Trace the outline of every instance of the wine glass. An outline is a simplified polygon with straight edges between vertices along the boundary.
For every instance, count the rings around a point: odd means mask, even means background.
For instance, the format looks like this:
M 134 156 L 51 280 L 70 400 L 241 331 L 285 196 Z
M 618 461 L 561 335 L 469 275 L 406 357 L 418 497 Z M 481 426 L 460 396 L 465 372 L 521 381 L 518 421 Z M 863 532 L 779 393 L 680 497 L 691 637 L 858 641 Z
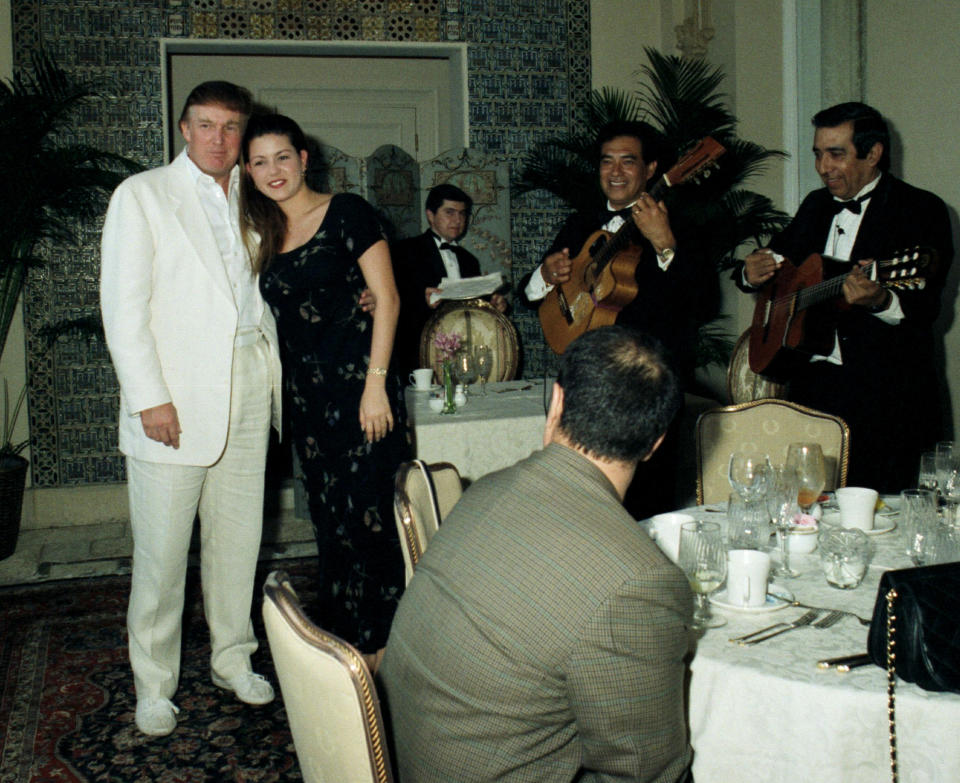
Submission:
M 768 454 L 757 452 L 745 452 L 739 451 L 731 454 L 728 469 L 728 479 L 733 489 L 746 501 L 760 500 L 766 495 L 771 468 L 770 460 Z
M 485 386 L 491 374 L 493 361 L 493 353 L 489 346 L 480 344 L 476 348 L 474 354 L 478 378 L 480 383 L 481 395 L 485 396 L 487 393 Z
M 473 354 L 467 350 L 462 350 L 455 355 L 453 359 L 453 371 L 458 384 L 463 384 L 465 393 L 467 393 L 467 387 L 477 380 L 477 369 L 475 360 Z
M 932 489 L 908 489 L 901 492 L 900 520 L 906 545 L 905 551 L 915 566 L 931 564 L 936 556 L 938 519 L 936 495 Z
M 780 559 L 780 564 L 772 571 L 775 576 L 792 578 L 800 574 L 790 566 L 790 551 L 786 540 L 798 509 L 798 499 L 800 484 L 800 478 L 795 468 L 785 465 L 773 469 L 771 487 L 767 496 L 768 510 L 772 521 L 777 530 Z
M 687 576 L 691 588 L 695 595 L 696 603 L 692 627 L 698 630 L 721 626 L 727 623 L 725 619 L 712 614 L 707 595 L 720 587 L 726 575 L 727 555 L 722 539 L 720 526 L 717 522 L 696 521 L 682 524 L 680 534 L 679 557 L 679 565 Z
M 792 468 L 796 471 L 799 480 L 798 495 L 797 500 L 803 513 L 809 513 L 810 508 L 818 499 L 826 484 L 826 476 L 825 465 L 822 450 L 819 444 L 813 443 L 793 443 L 788 446 L 787 457 L 785 465 Z

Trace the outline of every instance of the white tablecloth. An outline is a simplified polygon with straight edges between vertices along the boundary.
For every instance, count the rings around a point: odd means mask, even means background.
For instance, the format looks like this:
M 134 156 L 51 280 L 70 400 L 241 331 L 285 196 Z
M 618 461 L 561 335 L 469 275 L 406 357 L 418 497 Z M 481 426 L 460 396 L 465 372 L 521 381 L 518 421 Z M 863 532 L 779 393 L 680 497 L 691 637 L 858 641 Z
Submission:
M 544 384 L 542 380 L 517 380 L 487 384 L 487 394 L 481 397 L 478 385 L 471 386 L 467 403 L 454 414 L 446 415 L 431 411 L 428 403 L 430 392 L 418 392 L 408 388 L 406 395 L 407 410 L 414 437 L 415 456 L 428 462 L 446 461 L 455 465 L 463 478 L 472 481 L 487 473 L 512 465 L 542 447 L 545 413 Z M 552 384 L 547 382 L 547 396 Z
M 860 667 L 844 675 L 816 669 L 816 660 L 865 652 L 868 628 L 849 616 L 830 629 L 801 628 L 748 648 L 727 641 L 779 621 L 797 619 L 805 610 L 791 607 L 775 612 L 752 614 L 715 609 L 729 620 L 726 626 L 709 630 L 700 641 L 691 668 L 689 717 L 696 783 L 799 782 L 878 783 L 889 779 L 886 673 L 876 666 Z M 945 783 L 960 780 L 960 696 L 928 692 L 898 680 L 896 691 L 900 783 Z M 816 553 L 791 558 L 801 577 L 776 582 L 787 587 L 801 603 L 852 611 L 869 619 L 883 570 L 909 567 L 899 530 L 870 537 L 875 548 L 873 562 L 862 585 L 846 592 L 827 585 Z M 703 508 L 687 511 L 702 518 L 724 521 L 721 513 L 705 513 Z

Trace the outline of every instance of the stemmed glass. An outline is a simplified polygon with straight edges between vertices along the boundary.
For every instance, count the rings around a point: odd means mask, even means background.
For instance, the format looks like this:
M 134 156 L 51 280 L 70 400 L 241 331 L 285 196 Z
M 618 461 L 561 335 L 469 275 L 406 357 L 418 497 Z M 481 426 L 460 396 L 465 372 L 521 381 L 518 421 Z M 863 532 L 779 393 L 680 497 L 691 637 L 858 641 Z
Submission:
M 787 465 L 774 468 L 770 491 L 767 496 L 768 510 L 773 523 L 777 530 L 780 556 L 780 563 L 772 573 L 777 576 L 792 578 L 798 576 L 799 572 L 791 568 L 789 547 L 787 543 L 787 536 L 798 508 L 798 499 L 800 480 L 796 469 Z
M 804 513 L 808 513 L 810 508 L 817 500 L 826 485 L 826 473 L 822 450 L 819 444 L 813 443 L 793 443 L 788 446 L 787 458 L 785 466 L 795 469 L 798 477 L 799 484 L 797 501 Z
M 453 371 L 458 384 L 463 384 L 465 393 L 467 393 L 467 387 L 477 380 L 477 369 L 475 360 L 473 354 L 468 350 L 461 350 L 453 357 Z
M 732 487 L 744 501 L 760 500 L 765 496 L 768 486 L 771 468 L 770 458 L 767 454 L 756 452 L 734 452 L 730 458 L 728 469 L 728 478 Z
M 481 345 L 476 346 L 474 354 L 478 378 L 480 383 L 481 395 L 485 396 L 487 393 L 485 386 L 490 376 L 492 370 L 493 358 L 492 350 L 488 345 Z
M 941 441 L 936 444 L 935 449 L 935 466 L 937 478 L 937 485 L 942 493 L 947 483 L 954 464 L 954 445 L 953 441 Z
M 727 622 L 724 618 L 714 615 L 711 611 L 707 595 L 720 587 L 726 575 L 727 555 L 722 539 L 720 526 L 717 522 L 697 521 L 684 523 L 681 527 L 678 563 L 684 572 L 695 595 L 696 603 L 692 627 L 698 630 L 722 626 Z

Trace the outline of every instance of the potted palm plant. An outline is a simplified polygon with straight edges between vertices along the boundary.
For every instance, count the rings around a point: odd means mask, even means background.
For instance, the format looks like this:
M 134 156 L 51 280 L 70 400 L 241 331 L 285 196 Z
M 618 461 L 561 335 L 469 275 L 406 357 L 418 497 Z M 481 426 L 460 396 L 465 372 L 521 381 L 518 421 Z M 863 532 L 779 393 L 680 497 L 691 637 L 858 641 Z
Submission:
M 645 50 L 649 63 L 638 71 L 643 78 L 636 94 L 606 88 L 593 92 L 572 134 L 537 145 L 527 156 L 513 188 L 517 194 L 543 188 L 577 211 L 595 208 L 602 203 L 594 156 L 594 140 L 600 127 L 613 120 L 643 120 L 658 128 L 678 155 L 706 136 L 711 136 L 727 148 L 715 171 L 697 186 L 683 189 L 682 195 L 669 191 L 666 198 L 676 233 L 685 237 L 695 237 L 700 251 L 713 260 L 718 273 L 734 264 L 736 251 L 742 243 L 752 240 L 762 247 L 762 240 L 786 225 L 789 216 L 773 207 L 771 199 L 744 188 L 744 180 L 761 171 L 767 162 L 784 154 L 736 137 L 736 118 L 727 108 L 719 89 L 724 77 L 722 71 L 700 59 L 667 56 L 649 48 Z M 701 324 L 697 366 L 712 364 L 726 365 L 733 344 L 716 317 L 716 301 L 705 300 L 699 313 Z
M 96 95 L 93 87 L 70 76 L 41 51 L 32 53 L 28 66 L 8 81 L 0 81 L 0 170 L 6 175 L 0 178 L 0 355 L 4 349 L 10 326 L 29 268 L 43 264 L 47 247 L 74 241 L 81 222 L 101 216 L 108 196 L 123 178 L 143 167 L 132 160 L 76 142 L 72 136 L 80 104 Z M 13 429 L 25 399 L 25 388 L 11 409 L 5 383 L 3 435 L 0 450 L 0 544 L 9 538 L 10 514 L 16 508 L 15 528 L 19 528 L 21 504 L 27 464 L 20 454 L 28 443 L 13 443 Z M 9 554 L 1 544 L 0 559 Z

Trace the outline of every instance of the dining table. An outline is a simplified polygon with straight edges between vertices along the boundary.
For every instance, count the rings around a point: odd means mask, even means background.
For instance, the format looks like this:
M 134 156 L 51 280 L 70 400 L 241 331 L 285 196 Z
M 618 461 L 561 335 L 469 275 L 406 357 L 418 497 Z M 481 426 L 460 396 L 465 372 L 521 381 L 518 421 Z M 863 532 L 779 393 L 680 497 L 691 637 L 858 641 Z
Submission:
M 533 379 L 486 383 L 485 395 L 478 384 L 469 385 L 466 402 L 455 413 L 445 414 L 430 408 L 430 398 L 440 394 L 439 386 L 423 392 L 408 386 L 405 396 L 408 418 L 414 441 L 414 455 L 428 463 L 448 462 L 453 464 L 467 483 L 474 481 L 487 473 L 511 466 L 543 446 L 544 427 L 552 379 Z
M 699 639 L 690 666 L 688 705 L 690 737 L 694 752 L 693 771 L 696 783 L 807 783 L 877 783 L 891 780 L 886 670 L 871 664 L 842 673 L 816 666 L 820 660 L 867 652 L 868 627 L 882 574 L 889 569 L 911 568 L 897 514 L 897 498 L 886 498 L 888 513 L 877 514 L 874 533 L 868 536 L 873 554 L 863 582 L 855 589 L 840 589 L 827 584 L 816 550 L 808 555 L 791 554 L 791 566 L 801 574 L 795 578 L 772 577 L 770 593 L 780 592 L 795 600 L 772 601 L 755 611 L 712 606 L 714 612 L 726 619 L 725 625 L 707 630 Z M 960 780 L 960 694 L 928 692 L 901 680 L 896 683 L 896 726 L 900 783 L 943 783 Z M 841 620 L 828 629 L 802 626 L 750 647 L 729 640 L 779 622 L 792 622 L 807 611 L 807 606 L 846 611 Z M 725 507 L 720 505 L 682 509 L 693 518 L 726 523 Z M 841 522 L 829 511 L 820 524 L 820 533 Z M 714 595 L 714 602 L 722 598 L 723 586 Z

